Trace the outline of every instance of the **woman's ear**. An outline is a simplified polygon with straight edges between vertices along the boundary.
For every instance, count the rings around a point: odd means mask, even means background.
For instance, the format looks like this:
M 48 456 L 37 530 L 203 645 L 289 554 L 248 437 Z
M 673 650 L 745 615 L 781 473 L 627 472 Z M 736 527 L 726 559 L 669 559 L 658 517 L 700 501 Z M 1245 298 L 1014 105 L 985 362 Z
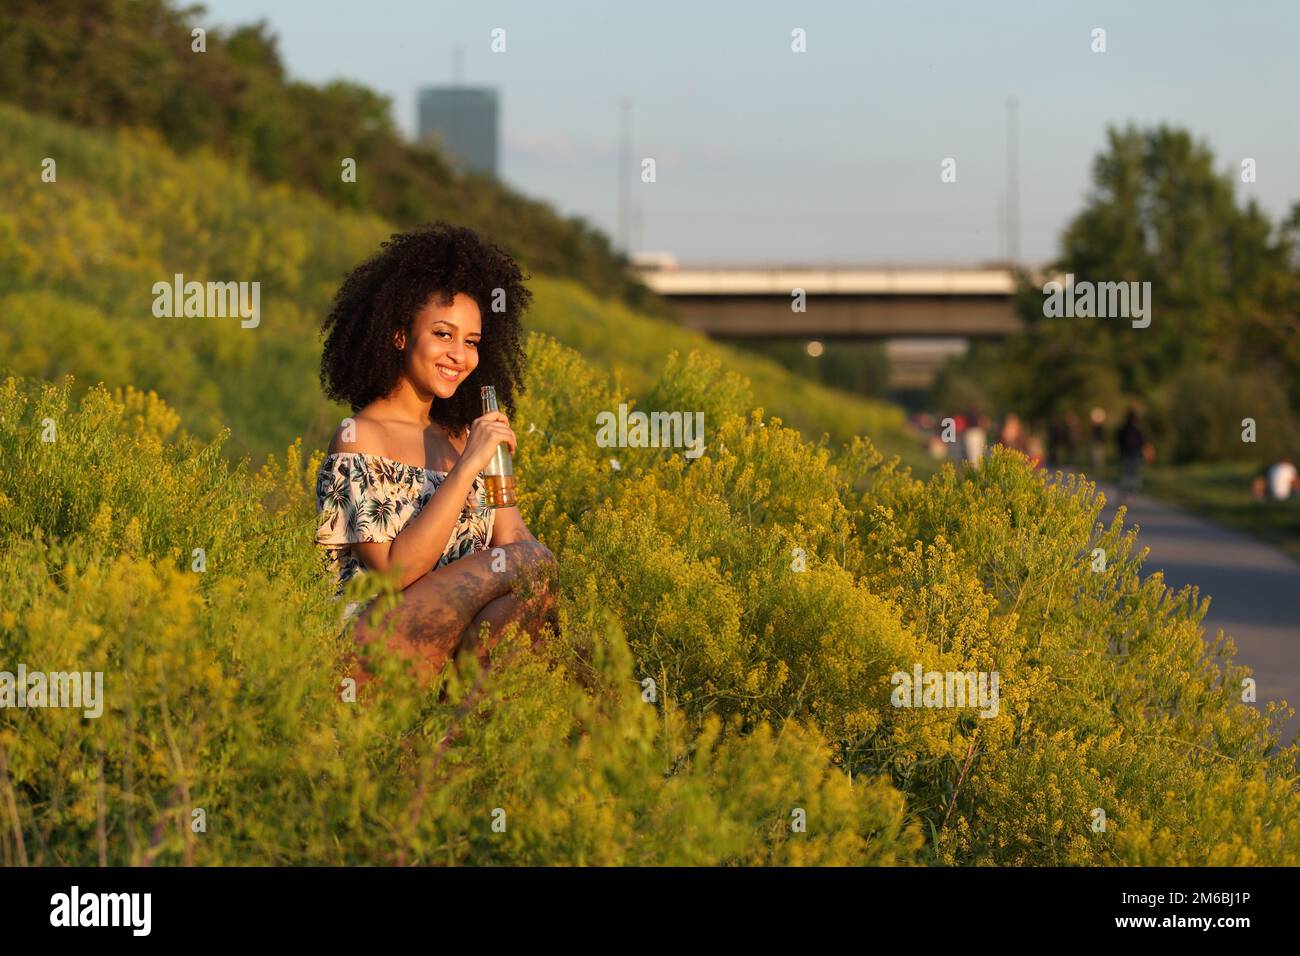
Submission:
M 400 351 L 404 350 L 406 342 L 406 334 L 405 330 L 399 330 L 395 333 L 394 340 L 394 346 Z

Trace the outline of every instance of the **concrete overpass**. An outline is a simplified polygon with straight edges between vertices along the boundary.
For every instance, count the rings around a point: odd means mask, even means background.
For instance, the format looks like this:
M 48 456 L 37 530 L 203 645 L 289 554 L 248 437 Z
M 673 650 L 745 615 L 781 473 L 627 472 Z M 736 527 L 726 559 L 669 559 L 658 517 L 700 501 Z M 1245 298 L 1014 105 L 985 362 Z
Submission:
M 853 269 L 774 268 L 770 269 L 640 268 L 636 272 L 644 283 L 674 304 L 683 324 L 715 337 L 786 336 L 803 338 L 1000 337 L 1018 332 L 1022 326 L 1012 307 L 1014 276 L 1007 268 Z M 805 290 L 806 312 L 792 312 L 795 289 Z
M 853 339 L 884 339 L 891 358 L 891 386 L 905 388 L 925 387 L 944 360 L 964 350 L 970 339 L 1006 337 L 1023 329 L 1011 303 L 1016 281 L 1009 267 L 925 268 L 679 268 L 669 256 L 640 257 L 636 273 L 647 286 L 673 303 L 682 324 L 719 339 L 787 337 L 814 340 Z M 791 311 L 797 288 L 804 290 L 805 312 Z

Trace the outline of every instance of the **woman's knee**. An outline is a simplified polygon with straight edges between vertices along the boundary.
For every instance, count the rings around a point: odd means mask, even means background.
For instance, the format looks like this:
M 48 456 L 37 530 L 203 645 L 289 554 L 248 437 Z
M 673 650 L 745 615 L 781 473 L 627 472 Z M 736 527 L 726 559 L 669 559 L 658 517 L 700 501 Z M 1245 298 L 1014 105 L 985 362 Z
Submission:
M 502 546 L 511 563 L 519 566 L 535 564 L 555 564 L 555 559 L 552 553 L 540 542 L 534 539 L 527 539 L 506 544 Z
M 511 572 L 513 577 L 523 574 L 532 577 L 550 578 L 552 570 L 558 565 L 554 556 L 544 545 L 534 540 L 513 542 L 502 547 L 507 556 L 505 569 Z

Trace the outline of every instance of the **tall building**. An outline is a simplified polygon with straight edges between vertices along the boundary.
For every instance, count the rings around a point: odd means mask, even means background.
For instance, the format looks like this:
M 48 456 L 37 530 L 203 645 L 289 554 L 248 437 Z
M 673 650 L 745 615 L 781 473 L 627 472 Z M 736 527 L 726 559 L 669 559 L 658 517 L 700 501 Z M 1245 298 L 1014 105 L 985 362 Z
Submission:
M 421 142 L 435 135 L 446 154 L 461 168 L 498 176 L 498 98 L 496 89 L 481 87 L 450 86 L 421 89 L 418 96 L 418 134 Z

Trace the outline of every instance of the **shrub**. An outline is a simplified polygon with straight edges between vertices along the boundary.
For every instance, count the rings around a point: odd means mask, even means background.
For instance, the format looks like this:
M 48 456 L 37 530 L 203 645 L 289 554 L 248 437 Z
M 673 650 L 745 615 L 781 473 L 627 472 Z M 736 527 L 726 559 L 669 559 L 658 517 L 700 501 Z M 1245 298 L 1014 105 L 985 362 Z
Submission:
M 446 700 L 416 688 L 397 660 L 377 658 L 382 690 L 356 704 L 341 699 L 346 639 L 310 534 L 314 504 L 308 493 L 320 453 L 304 460 L 297 446 L 256 473 L 226 465 L 215 444 L 203 445 L 177 430 L 177 417 L 152 396 L 92 388 L 74 408 L 69 381 L 57 387 L 10 378 L 1 390 L 0 451 L 11 464 L 0 481 L 0 575 L 8 599 L 0 618 L 0 662 L 38 669 L 103 671 L 107 704 L 100 719 L 61 709 L 0 711 L 1 787 L 17 808 L 19 827 L 3 827 L 3 861 L 73 865 L 163 863 L 226 864 L 456 863 L 875 864 L 911 861 L 922 841 L 898 791 L 886 780 L 848 779 L 816 725 L 787 721 L 739 732 L 715 715 L 693 720 L 665 693 L 646 703 L 619 625 L 605 616 L 585 631 L 571 600 L 561 603 L 563 637 L 544 655 L 522 650 L 518 634 L 506 636 L 508 662 L 486 673 L 449 673 Z M 193 548 L 206 549 L 206 571 L 194 572 Z M 807 832 L 791 828 L 794 811 L 806 813 Z M 554 350 L 538 367 L 573 361 Z M 497 810 L 504 814 L 504 833 L 491 828 Z M 572 639 L 596 652 L 578 658 Z M 55 442 L 39 440 L 53 421 Z
M 1038 864 L 1295 863 L 1300 857 L 1293 746 L 1278 746 L 1284 708 L 1244 706 L 1230 639 L 1202 637 L 1203 602 L 1193 589 L 1171 592 L 1156 573 L 1143 578 L 1133 529 L 1096 523 L 1102 500 L 1085 480 L 1049 481 L 1016 453 L 996 449 L 979 471 L 945 469 L 923 484 L 882 461 L 865 437 L 833 452 L 751 409 L 743 380 L 715 390 L 721 368 L 705 356 L 670 357 L 649 393 L 660 408 L 708 405 L 705 455 L 688 460 L 679 448 L 597 448 L 594 415 L 629 398 L 552 339 L 531 336 L 532 380 L 516 417 L 525 520 L 560 558 L 560 632 L 542 653 L 521 650 L 485 674 L 448 672 L 446 699 L 416 689 L 398 661 L 376 658 L 381 690 L 353 705 L 339 699 L 348 643 L 312 540 L 314 474 L 322 456 L 295 445 L 254 472 L 180 430 L 178 417 L 153 395 L 93 388 L 73 407 L 70 387 L 9 379 L 0 392 L 0 453 L 11 465 L 0 478 L 0 578 L 10 599 L 0 617 L 2 659 L 40 668 L 104 670 L 109 709 L 93 722 L 68 711 L 3 711 L 0 734 L 27 857 L 34 862 L 359 863 L 845 863 Z M 966 708 L 892 706 L 892 674 L 920 665 L 933 670 L 998 672 L 999 715 L 987 719 Z M 6 861 L 19 860 L 19 836 L 10 827 L 0 839 Z M 194 807 L 207 811 L 207 832 L 188 829 Z M 368 597 L 384 586 L 372 578 L 350 596 Z M 195 548 L 205 549 L 206 571 L 194 573 Z M 802 809 L 808 832 L 791 827 Z

